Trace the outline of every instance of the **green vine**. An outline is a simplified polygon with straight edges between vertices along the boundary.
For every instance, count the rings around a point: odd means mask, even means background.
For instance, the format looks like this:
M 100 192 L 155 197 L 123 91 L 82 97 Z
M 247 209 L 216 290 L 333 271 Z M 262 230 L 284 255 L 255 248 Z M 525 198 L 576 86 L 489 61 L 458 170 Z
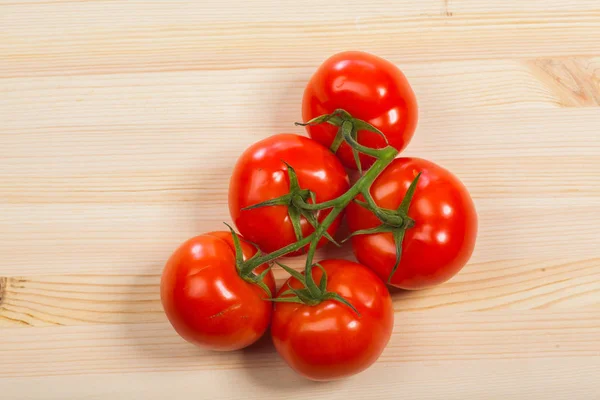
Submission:
M 327 277 L 324 269 L 321 281 L 317 285 L 312 275 L 313 266 L 323 269 L 318 263 L 313 263 L 314 255 L 319 242 L 323 237 L 336 244 L 327 230 L 342 211 L 354 200 L 374 213 L 383 223 L 379 226 L 372 229 L 354 232 L 351 236 L 371 233 L 390 232 L 394 235 L 397 251 L 396 263 L 390 277 L 396 270 L 400 261 L 402 241 L 406 230 L 413 226 L 414 222 L 407 214 L 419 177 L 415 178 L 399 208 L 395 210 L 384 209 L 377 206 L 370 193 L 370 187 L 375 180 L 397 155 L 398 151 L 389 145 L 379 149 L 370 148 L 359 144 L 355 136 L 359 130 L 366 130 L 383 135 L 379 130 L 366 122 L 354 118 L 344 110 L 338 109 L 334 113 L 320 116 L 304 124 L 296 123 L 298 125 L 314 125 L 325 123 L 340 127 L 331 147 L 333 153 L 338 150 L 342 142 L 346 142 L 352 149 L 357 165 L 360 169 L 359 152 L 377 159 L 372 166 L 362 175 L 350 189 L 338 198 L 321 203 L 316 203 L 314 193 L 300 187 L 294 169 L 286 163 L 290 186 L 288 194 L 245 208 L 250 209 L 275 205 L 286 205 L 298 241 L 268 254 L 263 254 L 259 251 L 255 256 L 245 261 L 238 255 L 238 271 L 243 278 L 259 285 L 265 289 L 266 285 L 262 282 L 265 272 L 256 276 L 252 271 L 264 263 L 270 263 L 280 257 L 302 249 L 308 246 L 304 275 L 282 264 L 277 263 L 304 286 L 301 290 L 290 287 L 279 297 L 270 300 L 278 302 L 292 302 L 315 305 L 325 300 L 333 300 L 343 303 L 357 312 L 353 305 L 339 295 L 326 290 Z M 312 234 L 303 237 L 300 227 L 300 217 L 304 218 L 315 228 Z M 331 210 L 320 224 L 315 213 L 327 209 Z M 237 236 L 232 230 L 237 253 L 241 253 Z M 360 194 L 365 198 L 365 202 L 355 200 Z

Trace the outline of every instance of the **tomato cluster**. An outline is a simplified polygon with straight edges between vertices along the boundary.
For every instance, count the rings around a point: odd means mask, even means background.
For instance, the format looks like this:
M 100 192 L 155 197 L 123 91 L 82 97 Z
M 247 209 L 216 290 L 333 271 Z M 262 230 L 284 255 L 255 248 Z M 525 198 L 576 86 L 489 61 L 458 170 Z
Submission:
M 333 380 L 353 375 L 368 367 L 378 359 L 390 339 L 394 322 L 393 303 L 386 284 L 409 290 L 431 287 L 450 279 L 467 263 L 474 249 L 477 232 L 477 216 L 473 202 L 466 188 L 452 173 L 431 161 L 415 158 L 395 158 L 408 144 L 416 128 L 418 112 L 415 96 L 406 78 L 394 64 L 370 54 L 359 52 L 344 52 L 333 56 L 322 64 L 306 86 L 302 107 L 304 123 L 311 138 L 290 134 L 277 134 L 254 144 L 242 154 L 234 168 L 229 186 L 229 211 L 239 234 L 232 230 L 202 234 L 183 243 L 168 260 L 161 279 L 161 298 L 166 315 L 177 332 L 185 339 L 207 349 L 227 351 L 243 348 L 257 341 L 269 328 L 277 351 L 290 367 L 305 377 L 315 380 Z M 348 222 L 353 250 L 359 263 L 340 259 L 314 261 L 315 249 L 330 242 L 339 245 L 334 237 L 345 213 Z M 280 256 L 306 255 L 305 270 L 301 273 L 276 261 Z M 276 292 L 272 270 L 274 262 L 291 276 Z M 359 170 L 361 176 L 351 186 L 345 167 Z

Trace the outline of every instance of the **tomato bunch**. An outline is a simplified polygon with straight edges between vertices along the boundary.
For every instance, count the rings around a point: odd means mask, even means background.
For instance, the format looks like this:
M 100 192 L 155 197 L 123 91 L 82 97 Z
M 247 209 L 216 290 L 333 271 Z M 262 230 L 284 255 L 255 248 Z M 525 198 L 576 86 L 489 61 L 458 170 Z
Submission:
M 269 328 L 276 350 L 292 369 L 311 380 L 334 380 L 353 375 L 367 368 L 378 359 L 390 339 L 394 323 L 393 303 L 386 284 L 409 290 L 426 288 L 445 282 L 462 269 L 474 251 L 478 223 L 474 204 L 465 186 L 452 173 L 433 162 L 417 158 L 395 158 L 407 146 L 416 128 L 418 113 L 415 95 L 406 78 L 394 64 L 370 54 L 359 52 L 343 52 L 335 55 L 323 63 L 310 80 L 305 90 L 302 105 L 303 123 L 311 138 L 290 134 L 273 135 L 251 146 L 239 157 L 231 176 L 229 191 L 229 211 L 239 234 L 232 229 L 199 235 L 182 244 L 167 261 L 161 280 L 161 298 L 166 315 L 175 329 L 184 339 L 207 349 L 226 351 L 240 349 L 257 341 Z M 352 247 L 359 263 L 343 259 L 314 260 L 316 248 L 329 244 L 341 245 L 334 237 L 345 214 L 348 222 Z M 278 262 L 285 255 L 306 257 L 304 271 L 300 272 Z M 277 291 L 271 269 L 276 264 L 291 276 Z M 360 170 L 360 177 L 351 185 L 344 167 Z

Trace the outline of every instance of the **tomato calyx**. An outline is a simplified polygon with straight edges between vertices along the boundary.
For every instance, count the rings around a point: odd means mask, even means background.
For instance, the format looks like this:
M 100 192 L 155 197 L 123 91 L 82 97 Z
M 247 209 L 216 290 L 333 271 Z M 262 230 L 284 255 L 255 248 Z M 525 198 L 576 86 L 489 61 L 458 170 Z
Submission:
M 273 265 L 270 265 L 264 270 L 260 274 L 256 274 L 253 270 L 257 267 L 253 267 L 251 262 L 259 258 L 263 255 L 260 249 L 257 248 L 257 253 L 245 262 L 240 240 L 238 235 L 231 226 L 226 223 L 225 224 L 231 232 L 234 245 L 236 265 L 236 269 L 240 277 L 247 282 L 258 285 L 261 288 L 268 294 L 269 300 L 272 296 L 271 291 L 264 281 L 264 279 L 271 269 Z
M 377 153 L 372 150 L 376 150 L 359 144 L 357 137 L 358 131 L 363 130 L 369 131 L 380 135 L 384 140 L 387 146 L 389 144 L 387 139 L 381 131 L 372 125 L 362 120 L 352 117 L 352 115 L 343 109 L 336 109 L 332 114 L 325 114 L 314 118 L 305 123 L 296 122 L 295 125 L 300 126 L 312 126 L 326 123 L 338 127 L 337 133 L 329 149 L 335 154 L 343 142 L 347 142 L 351 146 L 354 159 L 359 172 L 362 174 L 362 168 L 359 153 L 363 153 L 377 158 Z
M 278 265 L 301 283 L 304 287 L 301 289 L 295 289 L 288 282 L 288 290 L 281 293 L 279 297 L 270 300 L 274 302 L 281 302 L 305 304 L 311 306 L 317 305 L 326 300 L 331 300 L 339 302 L 349 307 L 360 317 L 360 312 L 347 300 L 337 293 L 327 291 L 327 275 L 324 267 L 318 263 L 313 264 L 322 270 L 322 275 L 318 286 L 311 274 L 305 275 L 281 263 L 277 262 Z
M 411 183 L 399 207 L 395 210 L 386 209 L 378 206 L 375 202 L 368 189 L 362 192 L 363 196 L 366 200 L 366 202 L 354 199 L 356 203 L 367 209 L 375 214 L 382 224 L 377 227 L 355 231 L 342 242 L 344 242 L 354 236 L 358 235 L 382 233 L 391 233 L 393 237 L 396 249 L 396 256 L 395 263 L 388 278 L 389 284 L 398 267 L 402 256 L 402 244 L 406 230 L 415 226 L 415 221 L 409 217 L 408 213 L 421 173 L 419 172 Z
M 244 208 L 241 210 L 248 210 L 270 206 L 282 205 L 287 207 L 289 217 L 292 224 L 297 241 L 304 239 L 301 224 L 301 218 L 304 217 L 311 225 L 316 230 L 319 224 L 317 217 L 317 211 L 304 207 L 309 204 L 316 204 L 316 197 L 314 192 L 310 190 L 301 188 L 298 181 L 297 175 L 293 167 L 286 162 L 282 160 L 282 163 L 286 165 L 289 182 L 289 193 L 276 198 L 267 200 Z M 326 230 L 323 236 L 336 245 L 341 247 Z M 312 203 L 306 203 L 309 199 Z

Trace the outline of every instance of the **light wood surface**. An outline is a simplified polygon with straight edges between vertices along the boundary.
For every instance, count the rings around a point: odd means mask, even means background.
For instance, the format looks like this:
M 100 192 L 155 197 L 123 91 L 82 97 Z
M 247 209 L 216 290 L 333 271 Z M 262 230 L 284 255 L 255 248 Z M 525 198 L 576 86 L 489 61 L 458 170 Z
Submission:
M 0 0 L 0 398 L 5 399 L 262 399 L 596 399 L 600 389 L 600 3 L 596 0 L 513 0 L 235 1 Z M 226 202 L 228 178 L 236 158 L 250 143 L 277 132 L 304 132 L 291 123 L 299 119 L 303 87 L 318 64 L 329 55 L 348 48 L 370 51 L 398 63 L 409 79 L 420 101 L 420 121 L 415 138 L 404 154 L 429 158 L 453 170 L 471 190 L 480 216 L 480 234 L 473 260 L 455 279 L 431 291 L 393 293 L 396 312 L 394 337 L 380 360 L 370 370 L 342 382 L 315 384 L 298 377 L 281 362 L 267 339 L 244 352 L 212 353 L 193 348 L 176 335 L 161 312 L 158 287 L 163 262 L 181 241 L 200 232 L 218 229 L 229 219 Z M 326 249 L 319 256 L 352 257 L 349 250 Z M 288 261 L 299 268 L 302 258 Z

